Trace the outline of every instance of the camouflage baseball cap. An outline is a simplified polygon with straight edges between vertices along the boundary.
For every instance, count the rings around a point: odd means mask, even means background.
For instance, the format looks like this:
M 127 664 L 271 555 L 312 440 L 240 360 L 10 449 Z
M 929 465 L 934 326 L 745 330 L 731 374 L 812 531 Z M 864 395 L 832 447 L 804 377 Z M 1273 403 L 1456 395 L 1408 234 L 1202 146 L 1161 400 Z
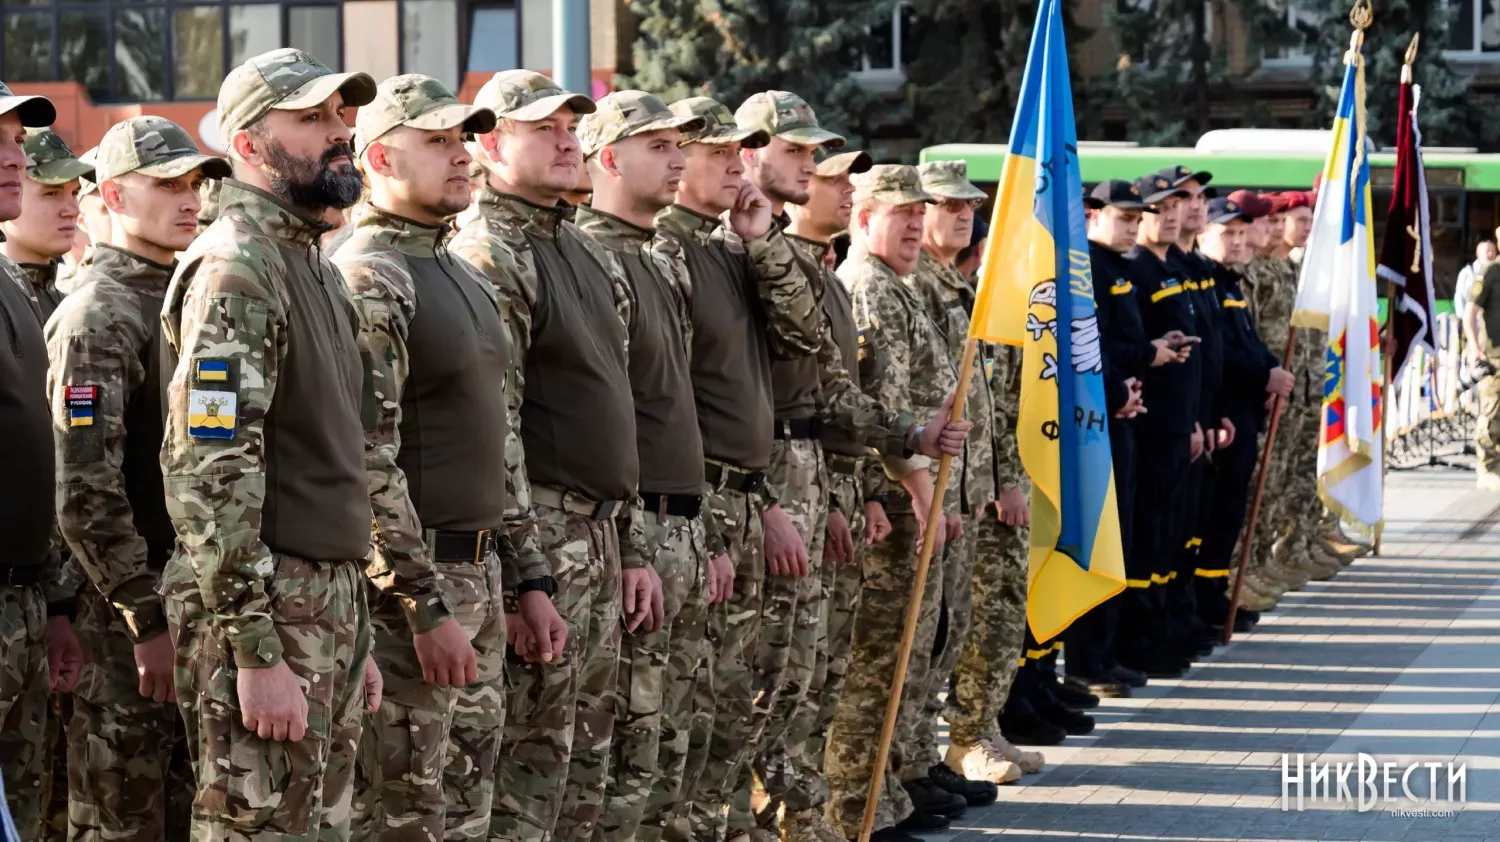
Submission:
M 30 128 L 27 132 L 24 148 L 31 162 L 26 171 L 28 177 L 39 184 L 50 185 L 62 185 L 93 173 L 93 166 L 78 159 L 59 135 L 47 128 Z
M 23 127 L 48 127 L 56 120 L 56 110 L 50 100 L 41 96 L 19 96 L 14 94 L 4 83 L 0 81 L 0 115 L 15 112 L 20 117 Z
M 819 145 L 831 148 L 840 148 L 846 143 L 844 138 L 820 127 L 813 109 L 798 95 L 783 91 L 768 91 L 753 95 L 740 106 L 735 115 L 738 125 L 743 128 L 757 128 L 789 142 L 804 145 Z
M 988 198 L 986 194 L 967 179 L 967 164 L 963 161 L 937 161 L 922 164 L 917 167 L 921 179 L 923 190 L 943 200 L 982 200 Z
M 176 178 L 201 167 L 203 175 L 211 179 L 229 177 L 233 170 L 226 159 L 201 153 L 189 133 L 171 121 L 157 116 L 139 116 L 117 123 L 106 132 L 96 151 L 96 180 L 100 182 L 135 172 L 155 178 Z
M 341 93 L 346 106 L 362 106 L 373 100 L 376 87 L 374 80 L 366 73 L 336 73 L 308 53 L 292 48 L 282 48 L 254 56 L 229 72 L 222 84 L 217 100 L 219 136 L 227 142 L 234 132 L 250 126 L 272 109 L 293 110 L 319 105 L 337 92 Z
M 399 126 L 406 126 L 422 130 L 438 131 L 461 126 L 465 132 L 483 134 L 493 130 L 498 120 L 491 109 L 462 103 L 440 80 L 421 74 L 404 74 L 387 79 L 378 85 L 374 100 L 359 109 L 356 119 L 355 152 L 362 152 L 365 147 Z
M 591 156 L 606 146 L 632 136 L 658 130 L 677 128 L 685 133 L 702 129 L 707 119 L 698 115 L 680 115 L 671 110 L 659 97 L 641 91 L 625 90 L 610 93 L 596 102 L 596 110 L 581 120 L 578 135 L 584 156 Z
M 692 131 L 684 130 L 684 143 L 704 143 L 717 144 L 738 143 L 744 148 L 759 148 L 769 143 L 770 134 L 762 129 L 738 127 L 733 114 L 726 106 L 709 97 L 698 96 L 684 99 L 672 104 L 669 110 L 680 116 L 696 116 L 705 119 L 702 127 Z
M 78 157 L 79 161 L 88 165 L 90 169 L 89 173 L 83 176 L 81 180 L 82 186 L 80 197 L 88 195 L 96 190 L 98 186 L 94 169 L 96 164 L 98 147 L 94 146 Z
M 835 154 L 820 149 L 816 156 L 817 162 L 815 174 L 820 177 L 831 178 L 847 173 L 852 175 L 867 172 L 873 165 L 873 160 L 867 152 L 861 151 L 852 151 Z
M 566 104 L 578 115 L 592 113 L 597 107 L 588 96 L 567 91 L 549 77 L 534 71 L 518 69 L 498 72 L 481 87 L 475 98 L 475 104 L 492 109 L 499 118 L 508 118 L 523 122 L 538 121 L 550 116 Z
M 856 202 L 872 199 L 889 204 L 907 204 L 917 202 L 935 203 L 940 201 L 923 189 L 921 177 L 916 167 L 908 165 L 876 165 L 866 172 L 850 177 L 855 189 L 854 198 Z

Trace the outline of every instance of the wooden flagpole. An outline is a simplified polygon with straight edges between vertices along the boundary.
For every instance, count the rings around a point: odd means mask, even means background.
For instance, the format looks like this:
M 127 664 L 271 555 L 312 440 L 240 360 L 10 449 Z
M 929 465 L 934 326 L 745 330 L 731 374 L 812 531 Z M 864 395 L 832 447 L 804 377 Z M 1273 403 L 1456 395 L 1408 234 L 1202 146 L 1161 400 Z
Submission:
M 869 842 L 872 833 L 891 742 L 898 717 L 905 679 L 931 560 L 935 550 L 936 530 L 944 527 L 943 507 L 946 487 L 951 467 L 952 455 L 944 454 L 941 458 L 926 522 L 921 550 L 908 603 L 902 640 L 893 677 L 882 730 L 878 743 L 858 842 Z M 971 337 L 966 342 L 958 384 L 949 419 L 953 422 L 961 421 L 979 340 Z

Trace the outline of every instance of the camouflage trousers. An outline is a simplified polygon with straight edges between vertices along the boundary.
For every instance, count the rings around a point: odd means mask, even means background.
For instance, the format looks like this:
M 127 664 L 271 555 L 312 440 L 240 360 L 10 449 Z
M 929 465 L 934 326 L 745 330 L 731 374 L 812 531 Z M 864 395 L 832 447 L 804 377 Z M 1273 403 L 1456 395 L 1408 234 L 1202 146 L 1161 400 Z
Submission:
M 942 620 L 935 643 L 936 655 L 928 672 L 925 689 L 916 689 L 926 698 L 924 712 L 909 724 L 910 730 L 893 736 L 893 750 L 902 769 L 903 781 L 925 777 L 931 767 L 944 761 L 938 743 L 938 718 L 945 710 L 944 693 L 959 662 L 965 641 L 969 638 L 974 610 L 973 584 L 976 561 L 977 534 L 982 520 L 995 521 L 995 509 L 991 504 L 979 513 L 964 515 L 964 534 L 958 541 L 944 546 L 944 556 Z
M 133 645 L 118 611 L 96 590 L 89 588 L 79 595 L 76 631 L 85 659 L 73 696 L 72 715 L 67 727 L 68 750 L 69 838 L 73 842 L 154 842 L 189 839 L 194 783 L 184 725 L 176 704 L 156 702 L 140 695 Z
M 462 688 L 443 688 L 424 682 L 409 623 L 400 600 L 370 590 L 372 649 L 384 680 L 383 702 L 376 713 L 366 716 L 358 753 L 352 821 L 354 839 L 392 842 L 484 839 L 488 836 L 500 735 L 504 724 L 504 675 L 506 635 L 500 560 L 492 552 L 480 565 L 472 562 L 437 562 L 439 588 L 477 653 L 478 681 Z
M 551 664 L 528 664 L 511 655 L 507 668 L 511 679 L 490 831 L 491 840 L 581 840 L 591 837 L 602 808 L 615 718 L 610 692 L 616 680 L 621 644 L 621 567 L 615 522 L 538 505 L 536 512 L 543 552 L 547 555 L 557 588 L 553 601 L 569 630 L 563 657 Z
M 0 587 L 0 644 L 4 667 L 0 675 L 0 771 L 3 775 L 6 804 L 22 841 L 37 839 L 41 836 L 43 783 L 47 773 L 45 740 L 49 710 L 49 674 L 46 645 L 46 604 L 40 588 L 30 587 Z
M 653 566 L 662 581 L 665 615 L 661 629 L 623 634 L 619 671 L 611 696 L 615 715 L 610 767 L 605 792 L 605 809 L 593 838 L 599 842 L 626 842 L 639 838 L 658 839 L 680 791 L 698 683 L 706 677 L 705 635 L 708 613 L 707 570 L 709 558 L 702 519 L 647 512 L 646 523 L 648 542 L 654 553 Z M 652 830 L 643 833 L 648 813 Z
M 831 793 L 824 811 L 832 826 L 849 839 L 856 838 L 860 829 L 874 761 L 897 664 L 908 606 L 913 594 L 921 534 L 916 517 L 910 511 L 890 512 L 892 535 L 869 550 L 864 570 L 864 580 L 854 621 L 850 658 L 843 693 L 829 731 L 824 764 Z M 943 564 L 932 563 L 921 597 L 919 617 L 904 688 L 925 687 L 940 615 L 944 573 Z M 901 784 L 904 776 L 893 751 L 886 769 L 876 813 L 875 830 L 891 827 L 912 814 L 912 802 Z M 926 699 L 917 693 L 903 691 L 896 733 L 910 732 L 914 720 L 923 715 Z
M 1303 422 L 1306 415 L 1305 396 L 1295 392 L 1293 399 L 1284 404 L 1277 425 L 1277 433 L 1267 468 L 1266 489 L 1258 517 L 1250 566 L 1256 569 L 1275 557 L 1279 543 L 1289 531 L 1289 522 L 1295 518 L 1291 496 L 1285 493 L 1292 482 L 1296 469 L 1297 449 L 1303 446 Z M 1266 442 L 1264 433 L 1260 438 L 1260 447 L 1263 453 Z
M 1476 427 L 1476 441 L 1478 457 L 1477 471 L 1481 475 L 1500 476 L 1500 376 L 1490 376 L 1481 380 L 1477 388 L 1479 402 L 1478 409 L 1479 415 Z
M 755 666 L 766 593 L 766 568 L 764 555 L 763 500 L 761 495 L 719 490 L 704 496 L 709 516 L 716 518 L 736 574 L 730 599 L 710 608 L 708 628 L 709 669 L 712 704 L 703 708 L 704 694 L 699 692 L 684 775 L 685 789 L 667 836 L 674 840 L 692 839 L 701 842 L 717 842 L 726 836 L 728 807 L 741 768 L 745 767 L 769 719 L 771 699 L 758 696 Z
M 951 686 L 943 716 L 949 724 L 949 739 L 953 745 L 970 746 L 997 734 L 997 720 L 1014 680 L 1025 639 L 1029 529 L 1012 527 L 999 522 L 991 507 L 986 515 L 965 526 L 973 530 L 974 562 L 972 582 L 973 604 L 972 621 L 967 635 L 961 641 L 959 658 L 952 670 Z
M 42 799 L 42 842 L 66 842 L 68 835 L 68 811 L 67 730 L 63 725 L 72 719 L 73 694 L 54 693 L 51 697 L 45 737 L 46 755 L 44 762 L 47 771 L 44 776 Z
M 333 842 L 349 839 L 354 770 L 364 707 L 363 681 L 370 644 L 365 578 L 358 562 L 317 562 L 276 553 L 274 573 L 268 583 L 272 614 L 287 664 L 307 693 L 308 730 L 298 742 L 266 740 L 244 727 L 238 701 L 235 663 L 223 628 L 192 591 L 171 595 L 164 602 L 176 651 L 175 683 L 197 784 L 193 806 L 192 837 L 196 842 Z M 170 564 L 191 564 L 179 555 Z
M 809 806 L 821 789 L 822 769 L 806 766 L 805 744 L 788 743 L 792 732 L 810 733 L 818 716 L 819 701 L 812 689 L 820 655 L 826 648 L 826 633 L 822 623 L 826 605 L 822 559 L 828 509 L 829 477 L 821 442 L 815 439 L 787 439 L 774 442 L 767 481 L 803 541 L 809 557 L 809 574 L 801 579 L 772 575 L 767 578 L 767 598 L 758 650 L 758 695 L 775 700 L 769 723 L 753 763 L 753 770 L 765 792 L 765 800 L 758 811 L 761 823 L 772 819 L 783 801 Z M 730 828 L 747 829 L 757 824 L 750 812 L 751 775 L 748 767 L 742 774 L 730 812 Z

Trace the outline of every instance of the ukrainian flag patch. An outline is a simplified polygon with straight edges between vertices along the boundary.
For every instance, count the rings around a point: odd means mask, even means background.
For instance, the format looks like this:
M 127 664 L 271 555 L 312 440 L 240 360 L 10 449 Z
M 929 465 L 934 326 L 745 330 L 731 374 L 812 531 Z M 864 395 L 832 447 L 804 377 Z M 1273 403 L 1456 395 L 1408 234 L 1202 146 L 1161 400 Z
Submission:
M 66 391 L 66 402 L 68 413 L 69 427 L 93 426 L 94 416 L 98 398 L 98 386 L 92 385 L 83 386 L 67 386 Z
M 196 360 L 197 378 L 200 382 L 227 382 L 229 373 L 228 361 L 222 360 L 206 360 Z
M 191 390 L 189 394 L 188 417 L 188 434 L 195 439 L 231 439 L 234 435 L 237 406 L 237 393 L 228 391 Z

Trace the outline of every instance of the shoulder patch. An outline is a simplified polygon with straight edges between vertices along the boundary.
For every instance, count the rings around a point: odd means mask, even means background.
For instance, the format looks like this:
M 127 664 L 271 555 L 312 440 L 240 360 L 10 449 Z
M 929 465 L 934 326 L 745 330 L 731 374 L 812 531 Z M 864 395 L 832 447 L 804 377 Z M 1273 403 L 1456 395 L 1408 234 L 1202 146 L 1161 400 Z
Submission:
M 102 423 L 96 423 L 96 414 L 99 408 L 100 388 L 96 385 L 71 385 L 66 387 L 65 397 L 67 416 L 67 426 L 63 440 L 63 458 L 65 463 L 73 464 L 99 461 L 104 458 L 103 433 Z
M 188 434 L 195 439 L 230 439 L 234 437 L 237 406 L 237 393 L 230 391 L 193 390 L 189 392 L 188 411 Z

